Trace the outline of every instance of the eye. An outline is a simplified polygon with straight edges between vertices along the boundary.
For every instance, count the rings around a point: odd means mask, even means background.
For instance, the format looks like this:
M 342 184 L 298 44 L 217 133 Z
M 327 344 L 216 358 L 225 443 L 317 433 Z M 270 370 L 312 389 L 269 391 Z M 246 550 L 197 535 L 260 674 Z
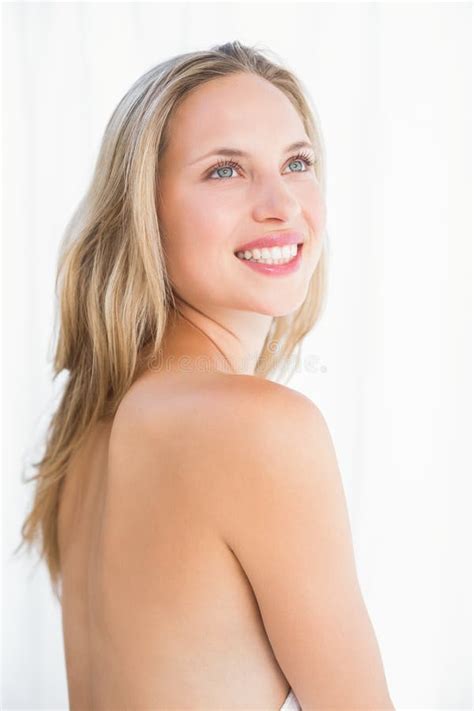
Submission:
M 228 170 L 230 169 L 241 170 L 240 164 L 236 161 L 232 159 L 227 160 L 221 160 L 213 166 L 207 174 L 205 178 L 215 180 L 217 179 L 212 177 L 214 172 L 224 169 Z M 297 163 L 298 161 L 306 166 L 305 170 L 290 171 L 293 172 L 309 172 L 309 168 L 315 163 L 315 159 L 308 153 L 303 152 L 289 158 L 289 166 Z M 219 179 L 229 179 L 232 175 L 221 175 Z
M 300 161 L 306 165 L 307 169 L 303 171 L 292 171 L 295 172 L 308 172 L 309 167 L 313 165 L 315 161 L 310 154 L 306 153 L 300 153 L 290 159 L 290 166 L 298 161 Z
M 211 168 L 206 177 L 211 180 L 212 174 L 216 171 L 226 169 L 226 170 L 233 169 L 237 170 L 241 168 L 240 164 L 231 159 L 228 160 L 220 160 L 216 165 Z M 224 178 L 229 178 L 229 175 L 225 175 Z

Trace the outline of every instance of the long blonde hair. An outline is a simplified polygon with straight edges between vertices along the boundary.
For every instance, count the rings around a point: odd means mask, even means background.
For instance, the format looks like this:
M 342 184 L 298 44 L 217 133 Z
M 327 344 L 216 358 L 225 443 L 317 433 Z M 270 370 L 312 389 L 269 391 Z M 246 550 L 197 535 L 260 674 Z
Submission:
M 56 289 L 59 306 L 59 332 L 53 364 L 53 379 L 65 369 L 69 372 L 62 396 L 49 424 L 44 457 L 33 465 L 39 472 L 26 481 L 37 480 L 33 505 L 21 528 L 22 540 L 19 547 L 40 541 L 40 558 L 45 560 L 56 596 L 61 573 L 57 528 L 58 509 L 61 487 L 71 455 L 97 421 L 113 414 L 137 375 L 144 348 L 158 354 L 168 317 L 177 310 L 172 287 L 166 270 L 156 206 L 156 181 L 159 159 L 167 144 L 169 122 L 175 108 L 192 89 L 215 78 L 239 72 L 249 72 L 264 78 L 280 89 L 294 105 L 317 152 L 314 169 L 325 195 L 325 166 L 324 149 L 316 112 L 299 81 L 283 63 L 269 59 L 270 50 L 247 46 L 235 41 L 206 50 L 177 55 L 151 68 L 135 82 L 120 101 L 107 124 L 90 185 L 66 227 L 59 254 Z M 294 314 L 274 318 L 255 371 L 259 377 L 268 377 L 293 360 L 292 374 L 299 363 L 302 340 L 320 317 L 326 292 L 327 268 L 327 247 L 325 238 L 320 260 L 312 278 L 305 301 Z

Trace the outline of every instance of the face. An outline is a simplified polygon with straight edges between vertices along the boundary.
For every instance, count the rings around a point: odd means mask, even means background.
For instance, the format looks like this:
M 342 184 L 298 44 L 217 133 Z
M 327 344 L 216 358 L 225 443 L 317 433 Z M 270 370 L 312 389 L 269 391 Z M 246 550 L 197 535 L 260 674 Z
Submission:
M 320 258 L 325 224 L 325 206 L 321 188 L 314 167 L 295 157 L 300 151 L 313 158 L 317 157 L 313 148 L 286 151 L 289 145 L 302 140 L 310 142 L 299 114 L 281 91 L 262 78 L 241 73 L 212 80 L 189 93 L 170 119 L 168 147 L 160 158 L 158 185 L 158 215 L 169 274 L 176 294 L 195 307 L 211 313 L 213 308 L 248 311 L 275 316 L 290 314 L 303 303 L 312 276 Z M 287 230 L 300 232 L 304 241 L 299 269 L 288 274 L 273 276 L 251 268 L 236 256 L 237 248 L 267 234 Z M 244 150 L 247 155 L 230 157 L 214 151 L 222 147 Z

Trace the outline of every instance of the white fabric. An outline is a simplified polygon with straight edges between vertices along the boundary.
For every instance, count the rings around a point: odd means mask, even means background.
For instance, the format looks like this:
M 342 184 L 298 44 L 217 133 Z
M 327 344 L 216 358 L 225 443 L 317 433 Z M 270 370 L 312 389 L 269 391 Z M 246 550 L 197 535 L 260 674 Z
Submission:
M 301 711 L 302 708 L 299 702 L 292 689 L 290 689 L 288 695 L 280 709 L 280 711 Z

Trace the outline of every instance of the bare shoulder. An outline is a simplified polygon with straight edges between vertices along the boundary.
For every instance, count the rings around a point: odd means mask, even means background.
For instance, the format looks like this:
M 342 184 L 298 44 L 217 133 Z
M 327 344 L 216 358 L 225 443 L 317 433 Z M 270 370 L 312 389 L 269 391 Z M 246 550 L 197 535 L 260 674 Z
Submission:
M 297 507 L 299 497 L 304 496 L 316 506 L 322 499 L 322 491 L 331 488 L 341 510 L 345 505 L 342 481 L 332 437 L 324 416 L 319 407 L 308 397 L 298 391 L 268 380 L 244 376 L 232 377 L 221 382 L 214 398 L 209 399 L 204 418 L 196 421 L 195 437 L 200 455 L 198 463 L 199 478 L 219 494 L 215 504 L 216 525 L 231 548 L 236 552 L 242 540 L 243 531 L 252 532 L 260 520 L 268 519 L 272 508 L 283 520 L 291 504 Z
M 245 375 L 223 375 L 194 385 L 175 401 L 174 415 L 183 435 L 183 444 L 192 444 L 201 464 L 211 476 L 215 470 L 226 472 L 224 483 L 230 481 L 232 473 L 239 477 L 253 461 L 255 474 L 264 472 L 258 462 L 273 451 L 275 456 L 290 455 L 293 461 L 306 452 L 323 437 L 328 438 L 329 434 L 321 411 L 310 399 L 301 393 L 269 380 Z M 211 463 L 224 464 L 229 456 L 234 457 L 235 467 L 209 467 Z
M 296 464 L 299 459 L 316 454 L 324 458 L 324 450 L 329 449 L 334 457 L 332 439 L 323 414 L 316 404 L 307 396 L 286 386 L 267 380 L 251 376 L 226 376 L 206 384 L 192 395 L 192 400 L 180 412 L 186 416 L 185 422 L 205 450 L 213 456 L 235 456 L 235 474 L 242 472 L 242 465 L 252 463 L 255 476 L 267 476 L 266 470 L 269 466 L 260 467 L 262 458 L 283 458 Z M 294 465 L 291 470 L 286 472 L 287 477 L 294 469 Z M 197 412 L 201 413 L 202 417 L 196 417 Z
M 252 422 L 254 432 L 261 428 L 267 429 L 270 436 L 275 432 L 275 422 L 280 419 L 295 426 L 310 426 L 318 419 L 323 422 L 322 414 L 316 405 L 305 395 L 286 386 L 259 377 L 244 375 L 221 375 L 200 383 L 186 393 L 191 396 L 187 404 L 199 405 L 206 417 L 195 423 L 203 425 L 212 422 L 214 426 L 219 428 L 221 435 L 235 435 L 235 426 L 245 427 L 249 436 L 247 423 Z M 185 405 L 181 400 L 180 405 Z M 188 414 L 193 414 L 192 409 Z
M 138 467 L 141 480 L 151 479 L 160 461 L 166 460 L 170 478 L 203 515 L 215 533 L 236 557 L 253 590 L 273 652 L 303 708 L 364 709 L 393 709 L 375 633 L 361 594 L 356 568 L 347 505 L 331 436 L 320 409 L 305 395 L 278 384 L 249 376 L 233 376 L 181 379 L 170 388 L 142 389 L 126 402 L 119 416 L 118 432 L 127 433 L 120 441 L 130 470 Z M 148 500 L 154 488 L 145 487 Z
M 285 478 L 304 471 L 297 461 L 310 455 L 314 447 L 319 445 L 321 457 L 323 445 L 332 446 L 322 413 L 308 397 L 283 385 L 254 376 L 218 374 L 204 374 L 186 378 L 146 380 L 131 388 L 120 405 L 114 421 L 111 438 L 111 453 L 116 461 L 133 463 L 135 469 L 143 459 L 147 471 L 153 471 L 152 462 L 161 458 L 177 465 L 181 474 L 187 476 L 189 485 L 195 484 L 198 491 L 213 490 L 214 494 L 208 505 L 216 508 L 209 514 L 220 516 L 224 508 L 224 500 L 241 486 L 253 486 L 258 478 L 264 478 L 264 485 L 269 486 L 269 475 L 276 477 L 279 471 L 271 465 L 272 460 L 291 463 L 291 469 L 285 471 Z
M 303 426 L 311 420 L 323 417 L 315 404 L 303 394 L 275 382 L 248 375 L 205 374 L 201 376 L 165 381 L 151 379 L 133 386 L 120 405 L 113 425 L 124 434 L 124 430 L 138 428 L 148 430 L 179 427 L 184 439 L 194 435 L 202 437 L 205 445 L 206 434 L 218 428 L 222 436 L 235 434 L 234 427 L 243 425 L 251 419 L 254 427 L 270 427 L 270 433 L 275 430 L 271 426 L 277 417 Z

